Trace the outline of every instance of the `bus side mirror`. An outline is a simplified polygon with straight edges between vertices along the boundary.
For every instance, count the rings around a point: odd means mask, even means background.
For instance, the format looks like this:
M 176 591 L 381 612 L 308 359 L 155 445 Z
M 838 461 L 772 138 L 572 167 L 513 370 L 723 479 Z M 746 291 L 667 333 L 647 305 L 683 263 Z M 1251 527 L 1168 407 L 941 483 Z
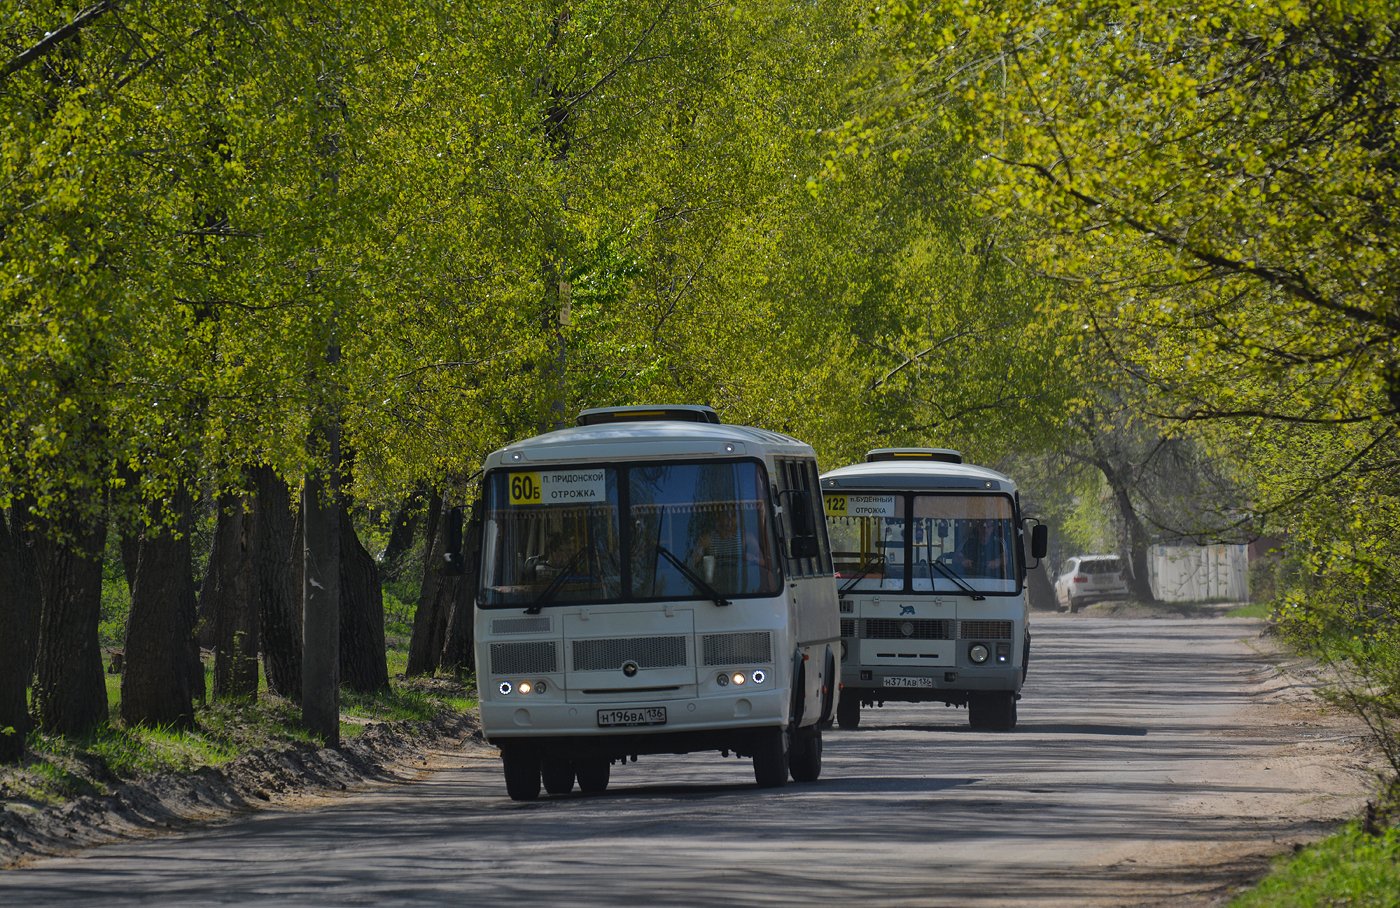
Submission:
M 1033 558 L 1040 559 L 1046 556 L 1048 549 L 1048 528 L 1043 524 L 1037 524 L 1032 528 L 1031 545 L 1031 553 Z
M 445 529 L 445 543 L 442 572 L 451 575 L 461 575 L 465 573 L 465 558 L 462 550 L 463 542 L 463 522 L 464 508 L 454 507 L 448 511 L 444 518 L 447 522 Z

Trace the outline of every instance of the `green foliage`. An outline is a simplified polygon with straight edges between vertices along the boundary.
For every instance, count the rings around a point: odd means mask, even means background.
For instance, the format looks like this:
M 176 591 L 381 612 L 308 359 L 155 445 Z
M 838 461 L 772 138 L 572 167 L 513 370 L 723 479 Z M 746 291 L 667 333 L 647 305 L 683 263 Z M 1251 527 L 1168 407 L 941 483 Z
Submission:
M 1341 833 L 1303 849 L 1293 857 L 1279 861 L 1272 873 L 1257 887 L 1229 901 L 1230 908 L 1319 908 L 1326 906 L 1363 906 L 1367 908 L 1393 908 L 1400 905 L 1400 828 L 1391 828 L 1378 835 L 1368 835 L 1354 823 Z

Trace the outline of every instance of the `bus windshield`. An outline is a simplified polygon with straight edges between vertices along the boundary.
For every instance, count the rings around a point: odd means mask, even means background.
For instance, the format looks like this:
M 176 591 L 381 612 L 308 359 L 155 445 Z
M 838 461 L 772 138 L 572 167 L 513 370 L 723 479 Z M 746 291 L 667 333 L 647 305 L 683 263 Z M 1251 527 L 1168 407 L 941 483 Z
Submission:
M 486 608 L 522 607 L 530 610 L 569 603 L 669 599 L 708 599 L 775 594 L 780 586 L 764 468 L 757 461 L 666 463 L 493 473 L 486 484 L 481 605 Z M 627 513 L 623 519 L 621 490 L 625 490 Z
M 839 584 L 842 590 L 956 593 L 1015 593 L 1019 586 L 1019 568 L 1014 549 L 1014 516 L 1012 499 L 1001 495 L 925 494 L 893 495 L 843 495 L 838 508 L 828 507 L 827 519 Z

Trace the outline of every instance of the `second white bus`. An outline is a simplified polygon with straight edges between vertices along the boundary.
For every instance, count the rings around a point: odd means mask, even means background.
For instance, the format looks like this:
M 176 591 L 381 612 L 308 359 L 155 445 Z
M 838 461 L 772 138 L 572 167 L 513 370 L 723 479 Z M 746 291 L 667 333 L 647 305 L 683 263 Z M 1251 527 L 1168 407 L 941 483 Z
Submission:
M 1025 527 L 1016 486 L 1007 476 L 987 468 L 963 463 L 959 452 L 925 448 L 890 448 L 870 451 L 865 462 L 830 471 L 821 480 L 839 591 L 842 641 L 841 658 L 843 691 L 837 716 L 839 728 L 857 728 L 862 707 L 882 706 L 886 702 L 937 702 L 966 707 L 972 728 L 1010 731 L 1017 723 L 1017 705 L 1030 657 L 1029 611 L 1024 586 L 1026 570 Z M 1045 527 L 1035 521 L 1030 534 L 1029 556 L 1043 558 L 1047 544 Z

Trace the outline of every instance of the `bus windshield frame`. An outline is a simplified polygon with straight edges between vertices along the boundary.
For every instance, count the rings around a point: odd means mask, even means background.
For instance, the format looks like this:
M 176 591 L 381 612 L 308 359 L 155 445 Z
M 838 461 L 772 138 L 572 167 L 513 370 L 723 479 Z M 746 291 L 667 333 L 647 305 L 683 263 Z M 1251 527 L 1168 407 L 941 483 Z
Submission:
M 761 460 L 744 458 L 652 461 L 494 470 L 484 480 L 483 556 L 478 602 L 483 609 L 523 608 L 531 611 L 565 605 L 712 599 L 723 605 L 727 600 L 776 596 L 782 589 L 781 560 L 767 471 Z
M 1016 528 L 1016 504 L 1011 495 L 1000 493 L 933 492 L 843 492 L 827 495 L 826 515 L 838 585 L 843 593 L 856 592 L 950 595 L 975 593 L 979 596 L 1016 595 L 1022 590 L 1023 560 Z

